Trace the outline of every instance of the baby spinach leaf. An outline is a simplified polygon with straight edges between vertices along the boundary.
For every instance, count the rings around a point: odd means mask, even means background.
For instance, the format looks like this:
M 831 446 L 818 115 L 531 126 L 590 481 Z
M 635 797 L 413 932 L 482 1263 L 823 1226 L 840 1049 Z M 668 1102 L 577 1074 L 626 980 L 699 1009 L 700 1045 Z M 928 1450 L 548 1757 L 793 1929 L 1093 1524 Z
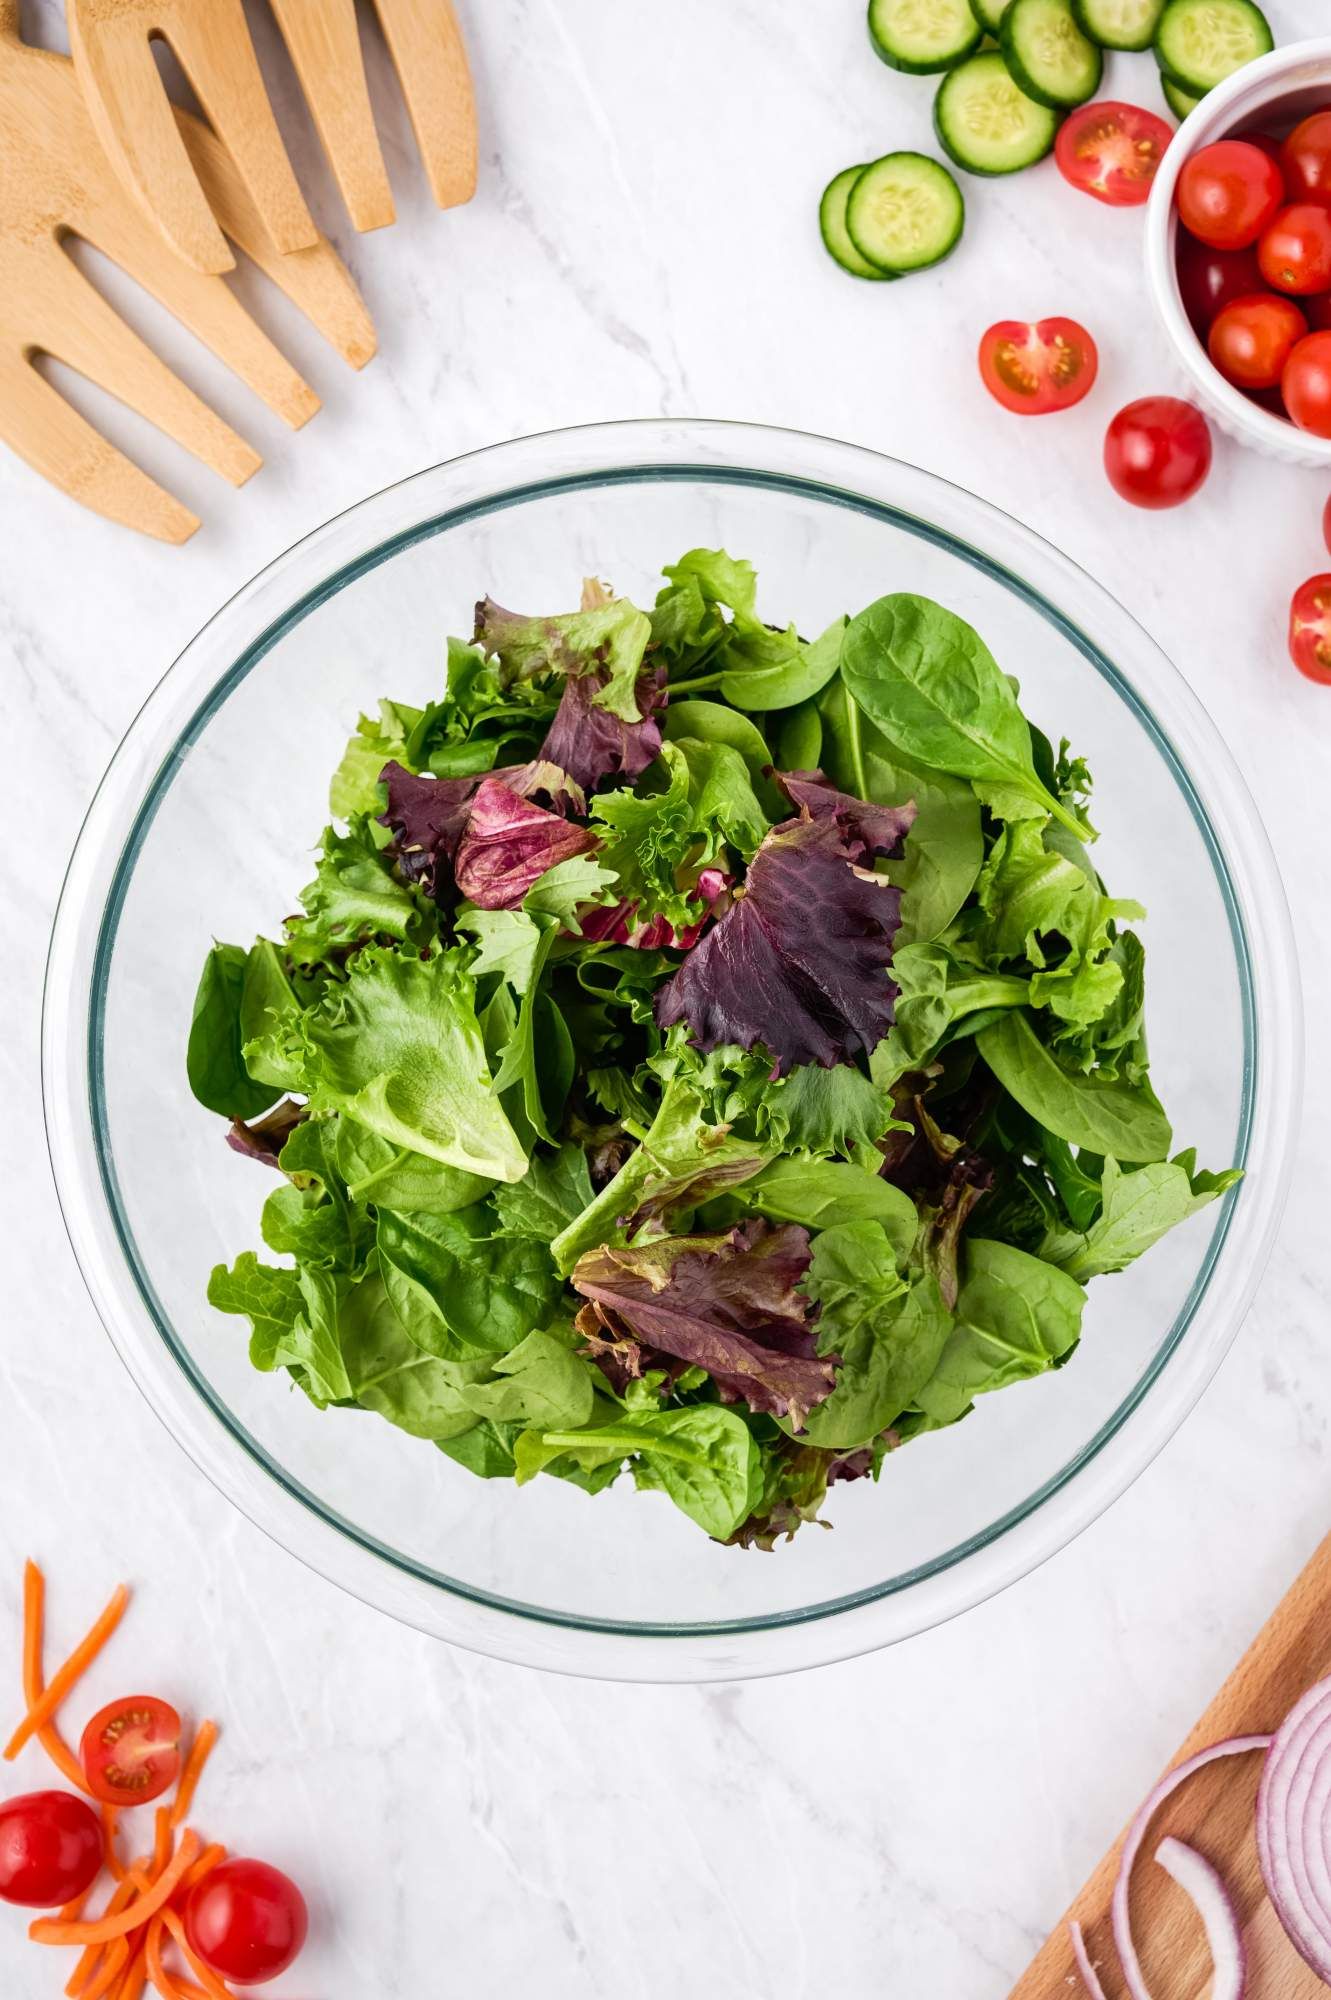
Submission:
M 472 1427 L 458 1436 L 448 1439 L 436 1439 L 435 1443 L 443 1453 L 475 1476 L 483 1478 L 514 1478 L 516 1472 L 513 1447 L 523 1427 L 517 1423 L 501 1423 L 473 1418 Z
M 875 1222 L 856 1222 L 827 1230 L 815 1240 L 806 1291 L 819 1306 L 818 1343 L 820 1351 L 840 1357 L 833 1393 L 808 1414 L 802 1435 L 821 1448 L 850 1449 L 867 1443 L 891 1425 L 933 1374 L 953 1325 L 934 1278 L 926 1275 L 908 1289 L 898 1273 L 892 1247 Z
M 1067 1356 L 1079 1338 L 1085 1295 L 1081 1286 L 1064 1271 L 1007 1244 L 969 1238 L 965 1253 L 965 1275 L 956 1310 L 956 1325 L 947 1340 L 933 1374 L 916 1392 L 914 1403 L 934 1424 L 949 1423 L 964 1415 L 976 1396 L 1043 1373 Z
M 487 1178 L 442 1163 L 423 1154 L 391 1143 L 344 1113 L 333 1122 L 336 1136 L 336 1166 L 353 1200 L 401 1212 L 451 1213 L 479 1202 L 496 1183 Z
M 1120 1271 L 1182 1221 L 1226 1192 L 1242 1177 L 1239 1169 L 1195 1176 L 1189 1171 L 1191 1156 L 1181 1156 L 1173 1162 L 1153 1162 L 1125 1174 L 1113 1158 L 1105 1159 L 1101 1190 L 1101 1212 L 1082 1237 L 1060 1245 L 1057 1263 L 1082 1284 L 1099 1275 Z
M 470 1382 L 461 1392 L 466 1406 L 479 1416 L 551 1430 L 578 1430 L 590 1421 L 595 1399 L 590 1365 L 552 1332 L 532 1331 L 508 1354 L 494 1362 L 491 1380 Z
M 762 627 L 762 639 L 768 643 L 756 647 L 732 640 L 721 656 L 725 668 L 720 678 L 720 692 L 739 709 L 763 711 L 787 708 L 806 701 L 818 694 L 837 672 L 847 621 L 844 616 L 835 620 L 817 639 L 805 645 L 792 634 L 775 634 Z
M 511 1236 L 527 1236 L 547 1245 L 590 1204 L 595 1196 L 582 1146 L 566 1142 L 553 1157 L 540 1151 L 533 1154 L 526 1177 L 522 1181 L 496 1190 L 495 1206 L 503 1232 Z
M 990 787 L 1001 786 L 1062 822 L 1079 840 L 1090 836 L 1081 820 L 1042 785 L 1034 769 L 1030 733 L 1012 688 L 974 628 L 935 602 L 906 592 L 882 597 L 850 622 L 842 648 L 842 676 L 852 697 L 902 754 L 914 761 Z
M 820 768 L 823 742 L 823 726 L 817 701 L 809 700 L 777 717 L 769 717 L 768 726 L 773 735 L 774 759 L 777 769 L 784 771 L 803 770 L 809 771 Z
M 187 1046 L 186 1067 L 192 1095 L 206 1108 L 228 1119 L 248 1120 L 269 1109 L 284 1086 L 257 1080 L 249 1073 L 242 1052 L 241 1012 L 248 955 L 242 947 L 216 943 L 207 955 L 196 994 Z
M 758 1445 L 740 1415 L 719 1405 L 697 1405 L 590 1428 L 553 1431 L 527 1430 L 516 1440 L 517 1483 L 524 1484 L 565 1453 L 587 1467 L 632 1461 L 637 1486 L 662 1491 L 692 1520 L 714 1538 L 724 1541 L 751 1511 L 762 1490 Z
M 991 1070 L 1020 1106 L 1042 1125 L 1074 1146 L 1133 1163 L 1166 1158 L 1172 1138 L 1169 1121 L 1147 1084 L 1134 1085 L 1068 1070 L 1039 1038 L 1027 1010 L 1016 1010 L 984 1029 L 977 1039 L 980 1052 Z
M 376 1240 L 384 1283 L 404 1328 L 418 1347 L 445 1360 L 467 1359 L 477 1353 L 507 1353 L 534 1328 L 547 1321 L 561 1289 L 545 1247 L 530 1239 L 494 1235 L 488 1203 L 449 1215 L 397 1215 L 384 1210 L 379 1213 Z
M 354 1286 L 342 1301 L 338 1315 L 338 1332 L 342 1358 L 351 1392 L 357 1402 L 413 1436 L 437 1441 L 456 1437 L 473 1427 L 477 1417 L 465 1400 L 468 1385 L 489 1371 L 486 1359 L 449 1363 L 423 1352 L 408 1336 L 379 1277 L 373 1273 Z
M 854 1164 L 783 1157 L 772 1162 L 742 1188 L 740 1196 L 745 1205 L 773 1219 L 801 1223 L 812 1230 L 831 1231 L 835 1225 L 859 1224 L 880 1229 L 904 1265 L 914 1242 L 919 1221 L 914 1201 L 880 1175 Z

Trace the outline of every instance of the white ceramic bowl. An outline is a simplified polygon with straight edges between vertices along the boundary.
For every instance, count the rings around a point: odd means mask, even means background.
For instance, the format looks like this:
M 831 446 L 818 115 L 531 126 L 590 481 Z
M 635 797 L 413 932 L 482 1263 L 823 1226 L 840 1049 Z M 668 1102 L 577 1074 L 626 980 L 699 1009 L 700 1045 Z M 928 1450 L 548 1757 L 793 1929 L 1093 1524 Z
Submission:
M 1184 310 L 1175 264 L 1176 217 L 1174 203 L 1177 180 L 1187 158 L 1208 143 L 1258 127 L 1282 133 L 1313 111 L 1331 107 L 1331 37 L 1320 37 L 1281 48 L 1238 71 L 1210 92 L 1185 120 L 1158 171 L 1147 208 L 1145 256 L 1149 289 L 1190 391 L 1222 430 L 1239 442 L 1287 462 L 1331 469 L 1331 440 L 1315 437 L 1253 402 L 1218 374 Z

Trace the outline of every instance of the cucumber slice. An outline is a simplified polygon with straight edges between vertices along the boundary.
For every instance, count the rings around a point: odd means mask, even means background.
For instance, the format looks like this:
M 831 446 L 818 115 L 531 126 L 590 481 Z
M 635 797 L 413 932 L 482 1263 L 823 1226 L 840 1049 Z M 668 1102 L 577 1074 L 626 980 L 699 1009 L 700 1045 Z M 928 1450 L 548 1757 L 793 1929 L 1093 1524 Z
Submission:
M 1100 49 L 1081 32 L 1073 18 L 1069 0 L 1011 0 L 1001 24 L 1000 39 L 1004 58 L 1018 86 L 1036 101 L 1056 109 L 1069 108 L 1093 98 L 1102 78 L 1103 61 Z
M 1106 49 L 1135 52 L 1150 49 L 1166 0 L 1071 0 L 1073 17 L 1081 31 L 1090 39 Z
M 834 260 L 842 269 L 859 278 L 880 281 L 891 280 L 895 275 L 872 264 L 860 254 L 847 233 L 845 222 L 846 204 L 851 188 L 864 170 L 863 166 L 853 166 L 838 173 L 826 188 L 820 201 L 819 220 L 823 243 Z
M 1182 90 L 1172 82 L 1170 78 L 1162 73 L 1160 78 L 1162 90 L 1168 108 L 1182 122 L 1203 99 Z
M 937 162 L 916 152 L 902 151 L 885 156 L 867 166 L 850 189 L 846 207 L 846 228 L 853 245 L 869 262 L 895 275 L 924 268 L 943 260 L 956 245 L 964 225 L 964 204 L 959 187 L 950 173 Z
M 952 161 L 971 173 L 993 176 L 1021 170 L 1045 156 L 1053 146 L 1059 122 L 1056 112 L 1026 96 L 1015 82 L 998 50 L 979 53 L 944 77 L 935 99 L 934 120 L 939 139 Z
M 948 69 L 975 51 L 983 32 L 971 10 L 970 0 L 869 0 L 868 23 L 872 43 L 882 60 L 899 71 L 924 75 Z
M 1203 95 L 1231 73 L 1274 48 L 1274 39 L 1267 19 L 1253 0 L 1167 0 L 1155 37 L 1155 54 L 1161 71 L 1181 90 L 1193 96 Z
M 997 38 L 999 33 L 1001 22 L 1010 0 L 970 0 L 970 4 L 976 20 L 987 34 Z

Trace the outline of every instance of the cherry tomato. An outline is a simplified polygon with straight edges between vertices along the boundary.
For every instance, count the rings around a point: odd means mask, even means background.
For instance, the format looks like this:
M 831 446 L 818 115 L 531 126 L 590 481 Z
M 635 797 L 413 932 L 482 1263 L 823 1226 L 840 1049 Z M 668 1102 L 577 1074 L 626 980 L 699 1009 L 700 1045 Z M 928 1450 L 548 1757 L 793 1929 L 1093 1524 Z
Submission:
M 1177 207 L 1184 226 L 1201 241 L 1218 249 L 1238 249 L 1255 242 L 1286 200 L 1281 170 L 1275 161 L 1258 146 L 1243 140 L 1221 140 L 1198 150 L 1184 165 L 1178 179 Z
M 1321 111 L 1308 116 L 1290 133 L 1281 150 L 1281 162 L 1290 201 L 1297 202 L 1318 202 L 1331 205 L 1331 111 Z
M 1215 318 L 1208 337 L 1208 351 L 1213 364 L 1228 381 L 1243 389 L 1273 389 L 1280 381 L 1284 365 L 1297 341 L 1307 333 L 1307 320 L 1291 299 L 1260 293 L 1229 303 Z
M 1282 158 L 1282 142 L 1270 134 L 1262 132 L 1245 132 L 1240 135 L 1244 142 L 1259 149 L 1279 165 Z
M 1098 368 L 1098 352 L 1094 340 L 1084 327 L 1071 319 L 1055 317 L 1036 322 L 1000 321 L 987 330 L 979 343 L 979 368 L 986 388 L 1005 409 L 1023 415 L 1039 415 L 1069 408 L 1081 401 L 1093 386 Z
M 185 1909 L 185 1930 L 193 1950 L 219 1975 L 241 1985 L 258 1984 L 278 1976 L 295 1960 L 305 1941 L 308 1927 L 307 1907 L 299 1889 L 286 1875 L 261 1861 L 229 1858 L 210 1872 L 192 1891 Z
M 14 1797 L 0 1804 L 0 1900 L 25 1907 L 54 1908 L 69 1902 L 89 1887 L 102 1867 L 104 1852 L 103 1830 L 99 1818 L 86 1801 L 71 1793 L 52 1790 Z
M 181 1719 L 173 1707 L 153 1696 L 135 1695 L 107 1705 L 90 1720 L 81 1739 L 80 1756 L 89 1789 L 98 1800 L 115 1805 L 144 1804 L 158 1798 L 175 1782 L 180 1766 Z
M 1291 603 L 1289 634 L 1289 650 L 1295 665 L 1309 680 L 1331 686 L 1331 573 L 1323 573 L 1306 580 L 1295 593 Z
M 1054 153 L 1059 170 L 1071 185 L 1114 207 L 1144 204 L 1164 152 L 1172 136 L 1171 128 L 1155 114 L 1126 103 L 1107 100 L 1079 107 L 1070 114 L 1058 130 Z
M 1282 371 L 1281 390 L 1289 416 L 1297 426 L 1321 437 L 1331 437 L 1331 332 L 1320 331 L 1308 335 L 1295 345 Z
M 1216 250 L 1180 230 L 1175 253 L 1180 291 L 1185 310 L 1195 330 L 1204 338 L 1212 322 L 1221 309 L 1235 299 L 1248 296 L 1263 288 L 1254 245 L 1232 251 Z
M 1110 423 L 1105 439 L 1104 462 L 1108 479 L 1120 496 L 1136 505 L 1153 509 L 1172 507 L 1190 498 L 1202 485 L 1210 469 L 1212 452 L 1210 434 L 1205 418 L 1193 405 L 1169 396 L 1151 396 L 1126 405 Z
M 1304 297 L 1301 301 L 1301 307 L 1308 321 L 1311 330 L 1331 330 L 1331 292 Z
M 1301 203 L 1282 208 L 1260 237 L 1258 248 L 1259 267 L 1267 284 L 1283 292 L 1298 295 L 1319 293 L 1331 288 L 1331 209 L 1315 203 Z

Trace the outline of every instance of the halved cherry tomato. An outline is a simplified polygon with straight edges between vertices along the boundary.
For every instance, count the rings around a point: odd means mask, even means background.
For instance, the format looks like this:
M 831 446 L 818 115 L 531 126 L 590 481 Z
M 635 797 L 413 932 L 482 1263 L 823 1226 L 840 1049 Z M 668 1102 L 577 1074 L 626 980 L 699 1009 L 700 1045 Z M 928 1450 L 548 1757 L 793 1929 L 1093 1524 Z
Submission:
M 0 1900 L 25 1907 L 50 1908 L 66 1904 L 87 1889 L 103 1866 L 104 1836 L 100 1819 L 87 1802 L 71 1793 L 52 1790 L 14 1797 L 0 1804 Z
M 1263 289 L 1254 245 L 1230 251 L 1213 249 L 1180 229 L 1177 243 L 1176 262 L 1180 291 L 1185 310 L 1195 330 L 1204 338 L 1217 314 L 1234 299 L 1251 295 Z
M 1258 146 L 1243 140 L 1221 140 L 1200 149 L 1185 163 L 1178 178 L 1177 207 L 1184 226 L 1201 241 L 1217 249 L 1239 249 L 1255 242 L 1286 200 L 1282 173 L 1276 162 Z
M 196 1885 L 185 1908 L 185 1931 L 193 1949 L 213 1971 L 238 1985 L 257 1984 L 279 1976 L 295 1960 L 305 1941 L 309 1922 L 305 1901 L 298 1887 L 283 1873 L 263 1862 L 241 1858 L 224 1860 Z
M 1331 205 L 1331 111 L 1321 111 L 1308 116 L 1290 133 L 1281 150 L 1281 162 L 1290 201 L 1295 202 L 1318 202 Z
M 1289 635 L 1289 648 L 1294 664 L 1309 680 L 1331 686 L 1331 573 L 1323 573 L 1306 580 L 1295 593 L 1291 603 Z
M 1288 415 L 1297 426 L 1319 437 L 1331 437 L 1331 331 L 1319 331 L 1308 335 L 1294 346 L 1282 372 L 1281 389 Z
M 107 1705 L 90 1720 L 81 1739 L 80 1756 L 89 1789 L 99 1801 L 121 1806 L 147 1803 L 161 1796 L 174 1783 L 180 1767 L 181 1719 L 173 1707 L 155 1697 L 135 1695 Z
M 1059 129 L 1055 144 L 1055 158 L 1060 171 L 1071 185 L 1114 207 L 1144 204 L 1173 131 L 1161 117 L 1128 103 L 1106 100 L 1079 107 L 1070 114 Z
M 1296 343 L 1307 333 L 1307 320 L 1292 299 L 1259 292 L 1226 305 L 1210 327 L 1207 350 L 1214 365 L 1228 381 L 1243 389 L 1270 389 L 1279 384 L 1285 363 Z
M 1152 396 L 1128 404 L 1112 419 L 1105 438 L 1104 461 L 1108 478 L 1121 497 L 1143 508 L 1162 509 L 1182 503 L 1198 490 L 1209 472 L 1212 453 L 1210 433 L 1204 416 L 1192 405 L 1174 397 Z
M 1285 293 L 1297 295 L 1321 293 L 1331 287 L 1331 208 L 1304 201 L 1281 209 L 1264 231 L 1258 244 L 1258 262 L 1266 284 Z
M 990 327 L 981 338 L 978 358 L 981 376 L 991 395 L 1007 410 L 1024 415 L 1045 414 L 1073 407 L 1087 395 L 1095 380 L 1098 368 L 1098 348 L 1088 331 L 1076 321 L 1055 316 L 1036 323 L 1003 320 Z

